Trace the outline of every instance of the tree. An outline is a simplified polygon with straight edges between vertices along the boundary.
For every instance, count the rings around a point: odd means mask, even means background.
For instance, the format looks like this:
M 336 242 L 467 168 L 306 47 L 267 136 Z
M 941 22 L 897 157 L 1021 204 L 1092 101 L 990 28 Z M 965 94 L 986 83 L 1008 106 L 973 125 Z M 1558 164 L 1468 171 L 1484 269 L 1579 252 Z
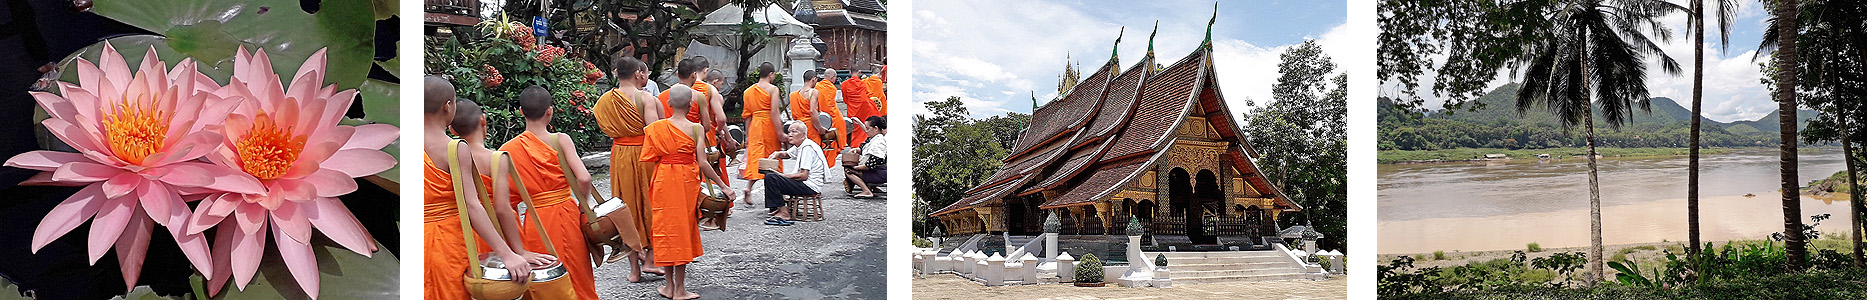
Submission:
M 1280 76 L 1273 86 L 1273 101 L 1260 108 L 1244 114 L 1242 118 L 1248 143 L 1261 155 L 1256 163 L 1283 171 L 1267 173 L 1268 177 L 1281 186 L 1285 194 L 1306 207 L 1305 213 L 1285 220 L 1291 225 L 1310 224 L 1326 237 L 1319 241 L 1320 247 L 1346 249 L 1346 172 L 1346 88 L 1347 76 L 1334 71 L 1335 65 L 1318 44 L 1312 40 L 1287 50 L 1281 55 Z
M 760 11 L 776 2 L 775 0 L 729 0 L 734 5 L 739 6 L 742 10 L 741 22 L 736 30 L 739 38 L 737 53 L 739 57 L 736 69 L 739 74 L 736 87 L 748 87 L 757 82 L 758 78 L 752 75 L 752 57 L 768 46 L 774 39 L 776 25 L 756 23 L 752 15 L 756 11 Z M 738 106 L 743 107 L 743 96 L 744 88 L 726 91 L 724 96 L 731 100 L 727 103 L 739 103 Z M 783 62 L 772 62 L 781 66 Z
M 915 194 L 929 209 L 938 210 L 962 199 L 968 190 L 978 185 L 1000 167 L 1008 151 L 995 137 L 988 127 L 970 119 L 967 111 L 959 97 L 950 97 L 943 101 L 925 103 L 930 114 L 914 115 L 913 158 L 913 187 Z M 915 218 L 925 218 L 924 214 Z M 916 232 L 923 235 L 928 232 Z
M 1798 109 L 1796 90 L 1798 77 L 1794 71 L 1779 71 L 1774 74 L 1774 98 L 1779 104 L 1779 109 L 1785 116 L 1780 118 L 1781 192 L 1784 223 L 1783 239 L 1786 243 L 1787 268 L 1793 272 L 1800 272 L 1806 264 L 1807 251 L 1803 225 L 1801 221 L 1800 194 L 1797 173 L 1797 119 L 1789 116 Z M 1770 29 L 1765 32 L 1759 53 L 1772 46 L 1777 47 L 1773 52 L 1776 67 L 1795 66 L 1798 61 L 1797 50 L 1799 2 L 1795 0 L 1781 0 L 1776 2 L 1764 1 L 1766 6 L 1772 8 L 1772 17 L 1768 20 Z
M 1860 216 L 1863 209 L 1857 184 L 1858 171 L 1854 141 L 1861 141 L 1862 133 L 1857 124 L 1867 123 L 1867 108 L 1863 102 L 1867 100 L 1867 77 L 1867 0 L 1823 0 L 1804 3 L 1798 26 L 1799 61 L 1795 65 L 1794 76 L 1798 76 L 1797 98 L 1820 113 L 1819 117 L 1811 121 L 1800 134 L 1806 144 L 1841 142 L 1851 192 L 1850 207 L 1853 223 L 1851 227 L 1854 265 L 1857 269 L 1863 266 L 1862 224 Z
M 1521 60 L 1524 86 L 1517 91 L 1516 104 L 1520 114 L 1538 105 L 1552 111 L 1565 127 L 1581 125 L 1585 130 L 1590 188 L 1591 247 L 1589 251 L 1589 280 L 1596 283 L 1604 279 L 1600 189 L 1595 126 L 1595 107 L 1600 105 L 1605 123 L 1617 129 L 1631 117 L 1634 107 L 1650 111 L 1649 93 L 1645 84 L 1647 55 L 1656 55 L 1667 74 L 1682 73 L 1676 61 L 1665 55 L 1654 41 L 1670 39 L 1670 31 L 1660 18 L 1673 12 L 1686 11 L 1684 7 L 1656 0 L 1626 0 L 1609 3 L 1603 0 L 1574 0 L 1560 2 L 1532 25 L 1545 38 L 1526 46 Z M 1589 88 L 1594 88 L 1596 103 L 1590 101 Z
M 1701 250 L 1699 211 L 1700 156 L 1703 87 L 1704 43 L 1706 15 L 1705 0 L 1693 0 L 1691 4 L 1690 30 L 1694 37 L 1694 66 L 1691 110 L 1693 115 L 1690 125 L 1688 190 L 1687 201 L 1689 241 L 1688 246 L 1688 254 L 1698 254 Z M 1736 4 L 1735 0 L 1716 0 L 1718 7 L 1717 21 L 1721 49 L 1728 49 L 1732 23 L 1735 18 Z

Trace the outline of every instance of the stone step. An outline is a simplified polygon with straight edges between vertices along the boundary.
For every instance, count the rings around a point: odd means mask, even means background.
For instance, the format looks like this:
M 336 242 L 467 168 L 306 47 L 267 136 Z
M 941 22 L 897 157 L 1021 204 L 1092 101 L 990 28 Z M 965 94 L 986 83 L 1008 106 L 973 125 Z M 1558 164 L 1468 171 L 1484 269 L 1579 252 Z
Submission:
M 1292 273 L 1308 273 L 1314 271 L 1298 267 L 1282 267 L 1272 268 L 1244 269 L 1201 271 L 1184 271 L 1175 269 L 1170 266 L 1170 274 L 1173 279 L 1177 280 L 1182 277 L 1189 278 L 1222 277 L 1232 277 L 1249 276 L 1268 275 Z
M 1238 264 L 1261 263 L 1292 263 L 1296 261 L 1288 257 L 1234 257 L 1212 258 L 1176 258 L 1168 257 L 1169 266 L 1182 265 L 1213 264 Z
M 1266 269 L 1301 268 L 1301 266 L 1293 262 L 1273 262 L 1239 263 L 1207 264 L 1175 264 L 1170 262 L 1168 268 L 1175 271 L 1216 271 L 1233 270 Z
M 1144 252 L 1144 254 L 1153 257 L 1157 255 L 1164 255 L 1170 260 L 1186 258 L 1241 258 L 1272 257 L 1287 257 L 1289 256 L 1278 251 L 1222 251 L 1220 252 Z
M 1324 278 L 1324 275 L 1313 273 L 1279 273 L 1275 274 L 1240 276 L 1193 277 L 1182 277 L 1178 274 L 1173 274 L 1172 280 L 1175 286 L 1181 285 L 1213 283 L 1240 282 L 1274 281 L 1291 280 L 1320 280 Z

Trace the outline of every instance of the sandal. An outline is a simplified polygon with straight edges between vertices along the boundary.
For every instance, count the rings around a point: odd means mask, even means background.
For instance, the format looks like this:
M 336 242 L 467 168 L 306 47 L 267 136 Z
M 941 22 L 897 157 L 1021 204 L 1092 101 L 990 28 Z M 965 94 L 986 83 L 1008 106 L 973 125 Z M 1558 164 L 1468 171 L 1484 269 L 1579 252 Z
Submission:
M 781 219 L 782 218 L 773 217 L 768 219 L 764 223 L 765 225 L 776 226 L 790 226 L 794 224 L 794 222 Z

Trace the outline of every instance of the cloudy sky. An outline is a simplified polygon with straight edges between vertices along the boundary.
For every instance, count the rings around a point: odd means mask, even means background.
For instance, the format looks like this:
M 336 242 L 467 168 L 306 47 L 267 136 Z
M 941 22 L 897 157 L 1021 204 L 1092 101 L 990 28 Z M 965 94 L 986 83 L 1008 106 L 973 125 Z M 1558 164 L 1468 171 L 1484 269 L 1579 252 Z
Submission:
M 1120 1 L 1075 1 L 1071 0 L 995 1 L 924 1 L 912 6 L 915 73 L 913 99 L 916 103 L 941 100 L 960 95 L 974 117 L 986 117 L 1011 112 L 1030 113 L 1033 92 L 1041 103 L 1057 97 L 1056 82 L 1065 67 L 1066 53 L 1084 68 L 1083 77 L 1108 61 L 1118 33 L 1127 26 L 1119 51 L 1121 68 L 1128 68 L 1145 54 L 1150 30 L 1158 20 L 1160 29 L 1155 41 L 1157 60 L 1165 66 L 1183 57 L 1200 44 L 1213 11 L 1211 0 Z M 1277 76 L 1278 55 L 1285 49 L 1311 39 L 1317 40 L 1332 58 L 1346 55 L 1347 34 L 1345 2 L 1339 1 L 1256 1 L 1245 3 L 1222 2 L 1213 34 L 1219 82 L 1235 114 L 1245 111 L 1244 100 L 1270 101 L 1270 89 Z M 914 105 L 909 113 L 924 113 L 924 106 Z
M 1772 100 L 1765 86 L 1761 85 L 1758 62 L 1770 59 L 1767 54 L 1753 61 L 1768 15 L 1757 1 L 1737 1 L 1740 6 L 1732 28 L 1729 47 L 1721 50 L 1717 40 L 1715 23 L 1707 24 L 1705 72 L 1704 115 L 1710 119 L 1723 122 L 1758 119 L 1774 111 L 1778 105 Z M 1673 29 L 1674 40 L 1660 44 L 1666 53 L 1680 63 L 1683 72 L 1678 76 L 1668 75 L 1661 71 L 1657 60 L 1649 60 L 1648 86 L 1652 96 L 1672 98 L 1690 110 L 1693 47 L 1690 35 L 1686 35 L 1687 15 L 1680 13 L 1664 18 Z M 1517 79 L 1502 75 L 1491 83 L 1492 87 L 1503 85 Z M 1425 94 L 1431 94 L 1431 74 L 1420 81 Z M 1441 101 L 1429 98 L 1427 107 L 1436 109 L 1440 108 Z M 1392 91 L 1397 85 L 1390 82 L 1383 86 L 1382 91 Z

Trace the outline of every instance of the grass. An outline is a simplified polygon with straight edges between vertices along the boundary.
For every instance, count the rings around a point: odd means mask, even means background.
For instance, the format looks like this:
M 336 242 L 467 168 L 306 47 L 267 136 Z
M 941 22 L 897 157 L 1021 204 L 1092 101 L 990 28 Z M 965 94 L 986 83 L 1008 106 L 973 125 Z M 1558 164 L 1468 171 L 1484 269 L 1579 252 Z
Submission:
M 1543 251 L 1543 249 L 1539 244 L 1535 242 L 1532 242 L 1527 244 L 1527 248 L 1528 252 L 1539 252 Z
M 1567 148 L 1521 149 L 1516 150 L 1488 148 L 1459 148 L 1455 149 L 1429 150 L 1396 150 L 1378 151 L 1377 162 L 1381 164 L 1426 161 L 1454 161 L 1480 158 L 1488 154 L 1505 154 L 1514 159 L 1536 159 L 1537 154 L 1549 154 L 1556 158 L 1567 158 L 1585 155 L 1587 148 Z M 1598 153 L 1605 157 L 1650 157 L 1687 155 L 1689 149 L 1685 148 L 1598 148 Z M 1728 148 L 1701 149 L 1701 155 L 1712 155 L 1729 153 L 1736 150 Z
M 1434 260 L 1446 260 L 1446 257 L 1444 251 L 1434 251 L 1433 256 Z
M 1823 271 L 1711 281 L 1703 284 L 1683 286 L 1677 289 L 1648 289 L 1607 284 L 1590 288 L 1520 287 L 1481 291 L 1467 291 L 1447 293 L 1413 294 L 1394 297 L 1385 297 L 1381 299 L 1713 299 L 1717 300 L 1730 299 L 1867 299 L 1867 284 L 1863 284 L 1861 278 L 1867 278 L 1867 271 L 1857 270 L 1841 271 Z

